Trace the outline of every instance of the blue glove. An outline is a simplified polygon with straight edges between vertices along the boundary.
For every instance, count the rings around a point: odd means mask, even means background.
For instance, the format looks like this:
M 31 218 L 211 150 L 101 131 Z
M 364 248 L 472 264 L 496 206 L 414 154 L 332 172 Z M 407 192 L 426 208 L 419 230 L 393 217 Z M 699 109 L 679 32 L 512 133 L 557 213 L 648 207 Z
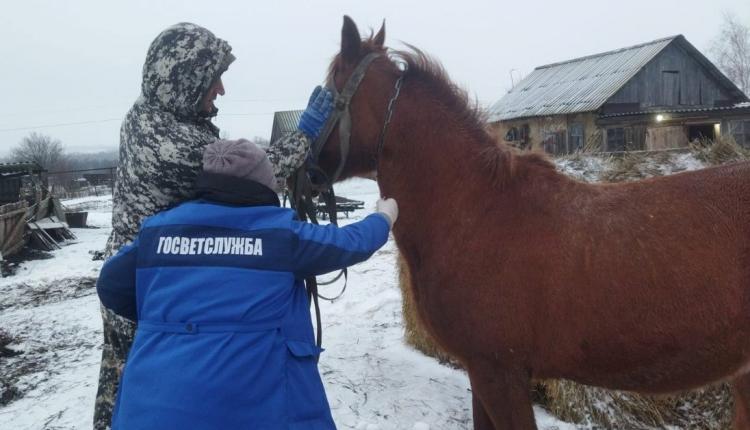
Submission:
M 307 108 L 303 113 L 299 122 L 298 129 L 308 136 L 313 141 L 317 139 L 325 122 L 330 115 L 333 105 L 333 94 L 329 89 L 317 86 L 314 90 L 309 100 Z

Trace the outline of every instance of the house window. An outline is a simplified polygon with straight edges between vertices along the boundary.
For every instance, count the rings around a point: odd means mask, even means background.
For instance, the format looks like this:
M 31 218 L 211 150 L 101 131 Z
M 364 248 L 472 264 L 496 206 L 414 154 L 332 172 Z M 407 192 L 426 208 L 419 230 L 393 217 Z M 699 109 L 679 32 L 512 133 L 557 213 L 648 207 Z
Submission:
M 518 140 L 519 140 L 519 133 L 517 128 L 515 127 L 511 127 L 507 132 L 505 136 L 505 140 L 511 142 Z
M 575 123 L 570 125 L 569 129 L 568 148 L 568 152 L 572 153 L 583 150 L 585 142 L 583 124 L 579 123 Z
M 607 141 L 606 148 L 607 152 L 625 151 L 626 149 L 624 128 L 619 127 L 617 128 L 611 128 L 607 129 Z
M 736 142 L 738 144 L 746 148 L 750 148 L 750 120 L 733 120 L 729 122 L 729 132 Z
M 524 124 L 520 127 L 519 138 L 521 140 L 525 142 L 523 143 L 527 143 L 529 138 L 530 138 L 530 128 L 528 124 Z
M 505 133 L 504 139 L 512 145 L 520 149 L 525 149 L 528 147 L 529 139 L 529 125 L 525 124 L 518 127 L 512 127 Z
M 550 154 L 557 155 L 562 155 L 567 153 L 566 144 L 566 136 L 565 131 L 556 131 L 552 132 L 545 132 L 544 134 L 543 147 L 546 152 Z
M 528 148 L 530 144 L 530 128 L 529 124 L 523 124 L 520 128 L 519 137 L 520 141 L 519 148 L 524 149 Z

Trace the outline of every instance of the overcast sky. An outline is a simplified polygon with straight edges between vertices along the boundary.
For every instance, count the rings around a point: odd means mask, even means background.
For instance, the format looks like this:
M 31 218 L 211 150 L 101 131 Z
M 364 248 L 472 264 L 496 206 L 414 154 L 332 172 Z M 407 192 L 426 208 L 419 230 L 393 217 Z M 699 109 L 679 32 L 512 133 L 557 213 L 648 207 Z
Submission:
M 140 0 L 116 1 L 42 1 L 4 1 L 0 19 L 0 157 L 32 130 L 60 138 L 69 152 L 113 149 L 118 145 L 120 121 L 139 94 L 142 64 L 149 44 L 160 31 L 176 22 L 187 21 L 203 25 L 231 44 L 237 59 L 223 76 L 227 94 L 216 101 L 220 111 L 215 123 L 232 138 L 270 136 L 273 111 L 303 108 L 311 89 L 322 81 L 331 58 L 339 50 L 342 15 L 349 14 L 364 33 L 386 21 L 386 46 L 402 48 L 401 41 L 417 46 L 440 60 L 452 78 L 488 107 L 511 87 L 511 73 L 516 81 L 536 66 L 632 45 L 680 33 L 705 53 L 719 30 L 722 14 L 728 11 L 750 25 L 750 0 L 741 0 L 517 1 L 416 1 L 399 0 L 351 1 L 230 0 L 170 1 Z

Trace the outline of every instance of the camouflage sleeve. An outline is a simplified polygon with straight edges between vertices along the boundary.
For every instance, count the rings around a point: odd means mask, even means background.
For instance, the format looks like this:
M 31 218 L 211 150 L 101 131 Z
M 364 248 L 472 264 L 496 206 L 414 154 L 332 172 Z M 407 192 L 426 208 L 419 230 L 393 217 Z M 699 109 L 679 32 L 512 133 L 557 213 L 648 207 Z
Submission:
M 267 152 L 269 159 L 273 165 L 274 173 L 278 182 L 282 183 L 296 171 L 304 162 L 311 144 L 310 139 L 303 133 L 299 131 L 295 131 L 294 133 L 280 138 L 271 144 Z

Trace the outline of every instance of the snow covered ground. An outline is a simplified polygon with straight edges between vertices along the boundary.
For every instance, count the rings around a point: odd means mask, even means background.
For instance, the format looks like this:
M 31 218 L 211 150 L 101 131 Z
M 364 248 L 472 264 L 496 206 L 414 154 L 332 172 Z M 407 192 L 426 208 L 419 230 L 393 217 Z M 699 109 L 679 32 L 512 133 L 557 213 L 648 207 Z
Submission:
M 16 390 L 16 399 L 0 408 L 0 429 L 34 430 L 41 429 L 90 429 L 101 349 L 101 324 L 94 282 L 102 261 L 93 261 L 90 252 L 103 249 L 110 230 L 111 197 L 95 197 L 64 202 L 89 211 L 88 224 L 99 228 L 73 230 L 78 239 L 51 253 L 54 258 L 23 263 L 15 276 L 0 279 L 0 325 L 18 340 L 9 346 L 23 354 L 9 358 L 0 358 L 0 381 L 12 381 L 13 388 L 0 386 L 0 393 Z M 324 330 L 324 349 L 320 366 L 335 421 L 340 429 L 377 430 L 471 429 L 471 392 L 466 374 L 422 355 L 404 343 L 400 296 L 395 265 L 395 245 L 392 240 L 368 261 L 350 269 L 347 292 L 335 303 L 321 302 Z M 337 194 L 366 202 L 366 209 L 355 212 L 342 223 L 357 221 L 370 213 L 378 196 L 377 186 L 373 181 L 353 180 L 337 187 Z M 570 430 L 576 427 L 554 419 L 538 406 L 535 410 L 540 429 Z M 324 295 L 336 295 L 341 284 L 321 288 Z
M 98 362 L 101 352 L 101 323 L 94 283 L 102 262 L 93 261 L 89 251 L 103 249 L 110 231 L 111 196 L 94 200 L 101 209 L 89 213 L 88 224 L 96 228 L 74 229 L 77 240 L 70 241 L 60 250 L 53 251 L 51 259 L 29 261 L 21 265 L 14 276 L 0 279 L 0 326 L 19 340 L 11 348 L 23 353 L 15 357 L 0 359 L 2 380 L 13 382 L 21 397 L 0 409 L 0 429 L 91 429 L 90 419 L 98 374 Z

